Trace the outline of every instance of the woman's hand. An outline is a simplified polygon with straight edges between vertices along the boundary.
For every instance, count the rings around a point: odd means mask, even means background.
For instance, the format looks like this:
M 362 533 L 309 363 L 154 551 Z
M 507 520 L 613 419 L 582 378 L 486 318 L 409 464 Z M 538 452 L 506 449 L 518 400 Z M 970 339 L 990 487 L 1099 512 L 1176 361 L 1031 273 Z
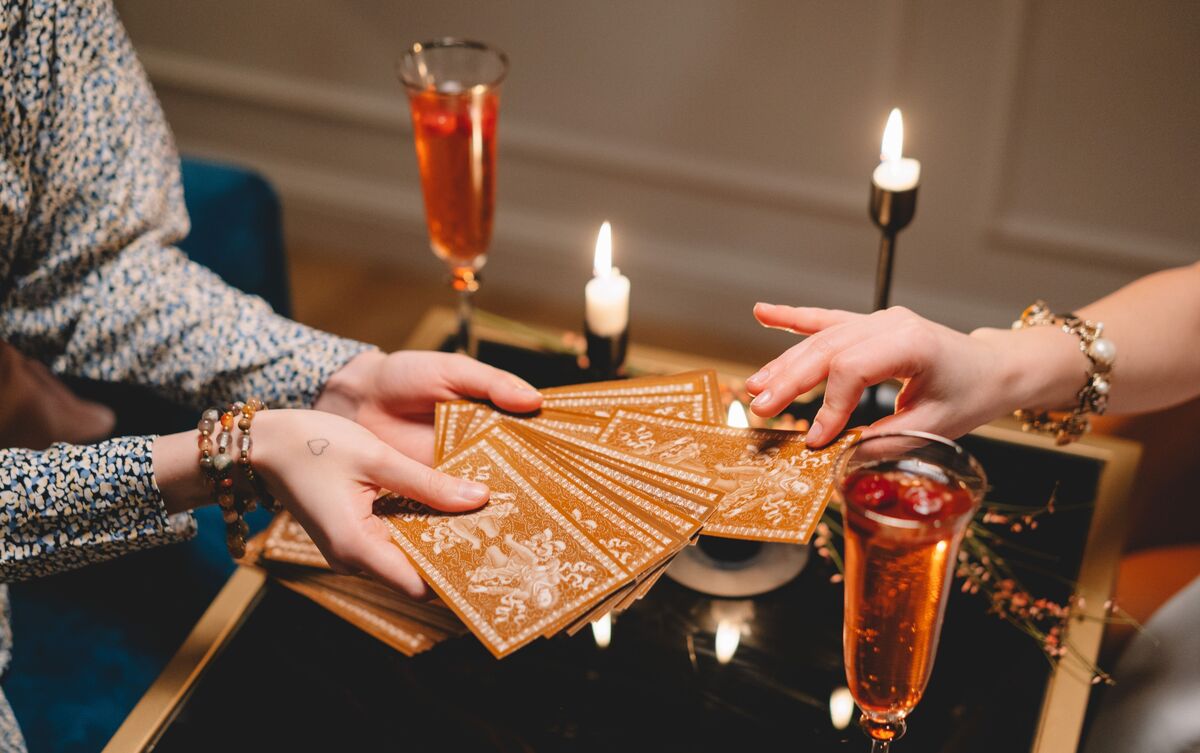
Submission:
M 514 375 L 462 355 L 422 351 L 401 351 L 390 354 L 375 352 L 361 354 L 332 376 L 314 407 L 352 419 L 368 429 L 381 439 L 410 457 L 428 463 L 432 461 L 434 404 L 439 401 L 467 398 L 488 399 L 501 409 L 516 412 L 530 412 L 541 405 L 542 397 L 534 388 Z
M 968 336 L 927 320 L 898 306 L 866 315 L 828 309 L 793 307 L 758 303 L 754 314 L 762 325 L 809 336 L 767 364 L 745 383 L 749 393 L 756 396 L 750 407 L 759 416 L 775 416 L 799 395 L 827 380 L 823 403 L 807 435 L 812 446 L 825 446 L 842 431 L 866 388 L 894 377 L 904 382 L 896 401 L 896 413 L 877 422 L 867 429 L 866 436 L 891 431 L 922 430 L 954 438 L 1018 407 L 1038 407 L 1045 397 L 1023 371 L 1023 364 L 1038 362 L 1037 353 L 1044 352 L 1047 360 L 1037 367 L 1046 370 L 1050 358 L 1079 367 L 1080 385 L 1086 364 L 1068 337 L 1048 327 L 1020 331 L 980 329 Z
M 477 508 L 489 498 L 488 487 L 436 471 L 398 452 L 361 425 L 329 413 L 306 410 L 271 410 L 259 413 L 254 420 L 252 462 L 274 496 L 299 520 L 335 571 L 343 573 L 365 572 L 392 587 L 413 596 L 427 595 L 426 586 L 401 550 L 394 544 L 385 524 L 373 514 L 373 502 L 382 488 L 422 502 L 436 509 L 454 512 Z

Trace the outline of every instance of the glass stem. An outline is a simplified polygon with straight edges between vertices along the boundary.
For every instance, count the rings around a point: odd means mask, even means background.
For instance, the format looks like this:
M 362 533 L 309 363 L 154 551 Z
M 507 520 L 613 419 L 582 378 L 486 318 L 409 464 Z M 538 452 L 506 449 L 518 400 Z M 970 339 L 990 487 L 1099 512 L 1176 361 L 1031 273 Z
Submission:
M 469 289 L 459 290 L 458 313 L 458 329 L 456 341 L 456 352 L 468 355 L 473 358 L 477 357 L 477 343 L 474 336 L 473 321 L 473 291 Z
M 871 753 L 888 753 L 890 749 L 890 741 L 876 739 L 872 739 Z

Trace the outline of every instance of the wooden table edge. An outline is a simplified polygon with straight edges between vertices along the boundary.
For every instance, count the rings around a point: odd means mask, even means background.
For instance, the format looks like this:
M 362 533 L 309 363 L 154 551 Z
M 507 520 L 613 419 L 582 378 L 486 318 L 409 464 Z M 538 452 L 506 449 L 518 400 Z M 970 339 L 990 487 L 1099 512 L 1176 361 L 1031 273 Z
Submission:
M 265 571 L 252 567 L 238 566 L 197 622 L 179 649 L 129 714 L 105 747 L 105 753 L 123 753 L 146 750 L 153 747 L 174 718 L 182 704 L 194 688 L 197 680 L 240 627 L 263 593 L 267 578 Z

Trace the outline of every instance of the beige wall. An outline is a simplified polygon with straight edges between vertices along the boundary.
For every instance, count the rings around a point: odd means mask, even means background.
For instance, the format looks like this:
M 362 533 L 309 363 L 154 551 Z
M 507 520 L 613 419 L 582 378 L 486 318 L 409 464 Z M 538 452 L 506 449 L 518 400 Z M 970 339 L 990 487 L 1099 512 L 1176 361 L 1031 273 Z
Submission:
M 649 1 L 645 0 L 488 2 L 385 0 L 293 0 L 289 2 L 120 0 L 117 4 L 162 99 L 183 151 L 228 157 L 257 166 L 280 187 L 292 243 L 384 258 L 411 272 L 415 284 L 432 284 L 439 270 L 427 248 L 405 104 L 390 71 L 397 51 L 411 41 L 450 34 L 486 39 L 508 51 L 513 65 L 502 105 L 499 208 L 487 287 L 570 305 L 582 297 L 595 230 L 602 218 L 613 220 L 617 262 L 634 281 L 634 320 L 692 324 L 717 336 L 776 342 L 749 324 L 748 308 L 756 298 L 863 309 L 871 299 L 877 238 L 865 214 L 868 186 L 888 108 L 902 106 L 908 129 L 906 152 L 923 160 L 918 219 L 901 237 L 893 300 L 960 328 L 1008 322 L 1035 296 L 1047 297 L 1058 308 L 1076 306 L 1147 271 L 1200 259 L 1200 2 L 1056 0 L 817 2 Z

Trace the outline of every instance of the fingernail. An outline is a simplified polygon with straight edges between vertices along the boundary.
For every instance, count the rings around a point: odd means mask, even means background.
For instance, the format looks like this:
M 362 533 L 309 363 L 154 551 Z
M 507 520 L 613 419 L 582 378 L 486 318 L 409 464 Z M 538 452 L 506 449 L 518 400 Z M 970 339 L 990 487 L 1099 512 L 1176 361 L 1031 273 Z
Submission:
M 479 504 L 483 502 L 488 498 L 489 490 L 487 486 L 479 483 L 467 481 L 462 481 L 458 489 L 458 496 L 462 499 L 470 503 Z
M 814 441 L 819 441 L 822 435 L 823 427 L 819 421 L 814 420 L 807 433 L 806 437 L 812 437 Z
M 757 385 L 765 381 L 769 375 L 769 371 L 767 368 L 763 368 L 746 380 L 747 385 Z
M 514 376 L 511 380 L 511 382 L 515 388 L 521 391 L 537 393 L 537 390 L 533 386 L 524 380 Z
M 770 303 L 760 301 L 756 303 L 756 307 L 768 310 L 771 310 L 775 308 L 775 305 Z
M 754 407 L 761 407 L 771 402 L 772 394 L 771 390 L 766 390 L 758 395 L 750 404 Z

